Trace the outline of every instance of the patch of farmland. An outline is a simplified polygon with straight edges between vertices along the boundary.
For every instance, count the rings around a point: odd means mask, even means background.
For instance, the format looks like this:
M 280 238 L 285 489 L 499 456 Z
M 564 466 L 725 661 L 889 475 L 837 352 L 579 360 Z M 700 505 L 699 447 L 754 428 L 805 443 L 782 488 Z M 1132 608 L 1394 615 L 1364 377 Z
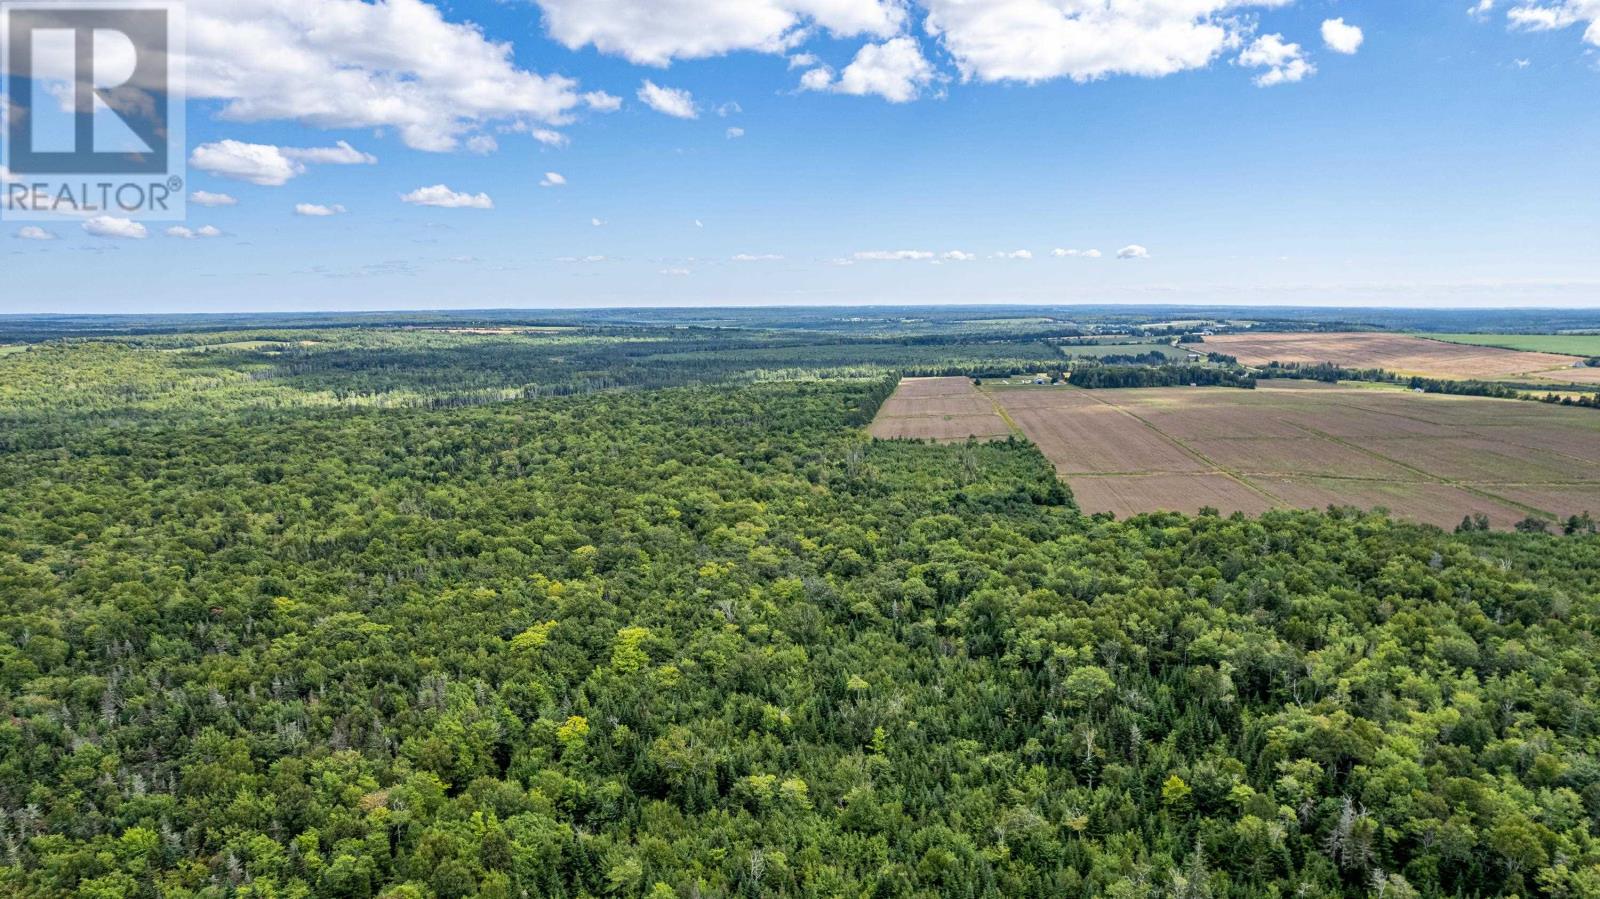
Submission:
M 1129 476 L 1091 476 L 1070 478 L 1069 482 L 1080 509 L 1086 513 L 1111 512 L 1121 517 L 1152 511 L 1172 511 L 1193 514 L 1206 506 L 1227 512 L 1240 511 L 1257 515 L 1277 505 L 1272 500 L 1235 479 L 1216 473 L 1190 473 Z
M 1187 441 L 1188 445 L 1218 467 L 1250 476 L 1299 476 L 1310 475 L 1351 478 L 1379 478 L 1392 481 L 1416 480 L 1417 476 L 1402 465 L 1376 458 L 1356 447 L 1329 440 L 1302 435 L 1293 439 L 1208 439 Z
M 1096 403 L 1086 406 L 1075 404 L 1052 408 L 1006 409 L 1012 418 L 1028 437 L 1034 441 L 1062 474 L 1177 472 L 1205 471 L 1208 467 L 1169 437 L 1140 423 L 1126 412 L 1113 406 Z
M 1552 486 L 1517 485 L 1499 485 L 1486 488 L 1496 495 L 1526 507 L 1547 510 L 1559 520 L 1586 512 L 1597 515 L 1594 510 L 1600 509 L 1600 485 L 1582 485 Z
M 1456 344 L 1406 335 L 1386 333 L 1247 333 L 1222 335 L 1206 338 L 1203 349 L 1234 356 L 1246 365 L 1264 365 L 1274 361 L 1304 364 L 1329 363 L 1348 368 L 1381 368 L 1396 374 L 1452 379 L 1498 379 L 1571 369 L 1578 360 L 1571 356 Z
M 1586 357 L 1600 357 L 1600 334 L 1430 334 L 1426 337 L 1436 340 L 1469 345 L 1495 347 L 1523 351 L 1561 354 Z
M 1161 510 L 1192 511 L 1202 506 L 1252 513 L 1271 507 L 1382 506 L 1401 518 L 1452 527 L 1465 516 L 1480 513 L 1501 527 L 1534 513 L 1552 519 L 1584 511 L 1600 512 L 1600 416 L 1591 411 L 1536 403 L 1304 382 L 1265 382 L 1255 391 L 1221 388 L 1176 388 L 1086 391 L 1073 388 L 1008 388 L 985 390 L 1056 466 L 1085 511 L 1109 511 L 1124 515 Z
M 1488 516 L 1493 527 L 1506 529 L 1528 516 L 1528 510 L 1499 499 L 1492 499 L 1464 488 L 1440 483 L 1390 482 L 1385 481 L 1309 478 L 1262 478 L 1257 482 L 1290 506 L 1315 509 L 1330 506 L 1352 506 L 1363 509 L 1386 508 L 1397 517 L 1447 528 L 1454 528 L 1465 516 L 1479 514 Z
M 975 437 L 981 439 L 1004 438 L 1012 431 L 988 397 L 977 391 L 972 382 L 964 377 L 902 379 L 895 392 L 882 406 L 869 428 L 869 433 L 874 437 L 887 439 L 904 438 L 944 441 L 960 441 Z

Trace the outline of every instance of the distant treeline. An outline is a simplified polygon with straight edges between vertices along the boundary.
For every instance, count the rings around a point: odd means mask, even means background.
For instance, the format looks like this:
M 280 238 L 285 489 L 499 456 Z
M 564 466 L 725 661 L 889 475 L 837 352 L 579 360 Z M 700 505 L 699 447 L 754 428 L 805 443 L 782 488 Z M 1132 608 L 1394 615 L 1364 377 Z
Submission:
M 1164 387 L 1177 386 L 1214 386 L 1255 389 L 1256 378 L 1248 373 L 1230 369 L 1212 368 L 1196 365 L 1130 366 L 1114 365 L 1101 365 L 1075 368 L 1068 374 L 1068 380 L 1072 385 L 1087 389 Z

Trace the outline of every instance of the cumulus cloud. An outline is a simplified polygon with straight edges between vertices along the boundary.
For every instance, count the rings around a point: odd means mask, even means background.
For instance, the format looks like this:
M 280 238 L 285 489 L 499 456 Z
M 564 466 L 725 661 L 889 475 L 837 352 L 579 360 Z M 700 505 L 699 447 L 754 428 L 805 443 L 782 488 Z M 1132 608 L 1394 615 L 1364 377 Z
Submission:
M 601 227 L 605 225 L 605 221 L 597 217 L 592 217 L 590 221 L 591 226 L 596 227 Z
M 347 208 L 338 204 L 328 205 L 305 203 L 300 203 L 295 206 L 294 210 L 296 215 L 306 217 L 329 217 L 345 213 Z
M 528 133 L 537 141 L 545 146 L 559 147 L 567 145 L 570 141 L 566 135 L 553 129 L 533 129 Z
M 1012 251 L 1004 251 L 995 253 L 993 257 L 997 259 L 1016 260 L 1030 260 L 1034 257 L 1030 250 L 1023 249 Z
M 1343 18 L 1324 20 L 1321 27 L 1321 35 L 1326 46 L 1335 52 L 1343 54 L 1355 54 L 1364 43 L 1364 33 L 1360 27 L 1346 24 Z
M 112 216 L 103 215 L 93 217 L 83 222 L 82 227 L 84 231 L 92 236 L 115 239 L 144 239 L 148 237 L 148 229 L 142 224 L 129 219 Z
M 889 251 L 878 250 L 874 251 L 863 251 L 854 253 L 852 259 L 856 261 L 920 261 L 934 259 L 936 254 L 928 251 L 916 250 L 897 250 Z
M 1259 37 L 1238 56 L 1239 65 L 1268 70 L 1254 77 L 1256 86 L 1265 87 L 1298 82 L 1315 73 L 1317 69 L 1307 60 L 1300 44 L 1286 42 L 1281 34 L 1270 34 Z
M 493 200 L 485 193 L 471 194 L 454 191 L 445 185 L 439 184 L 428 187 L 423 187 L 401 196 L 401 201 L 411 205 L 447 208 L 493 209 Z
M 553 172 L 546 172 L 543 179 L 538 183 L 542 187 L 558 187 L 567 185 L 567 179 L 559 173 Z
M 1059 258 L 1078 258 L 1097 259 L 1102 257 L 1102 253 L 1097 249 L 1082 250 L 1065 248 L 1057 248 L 1052 251 L 1052 256 Z
M 745 136 L 745 129 L 741 127 L 731 127 L 726 130 L 725 134 L 728 139 L 737 139 Z
M 597 112 L 613 112 L 621 108 L 622 99 L 603 91 L 594 91 L 583 94 L 582 99 L 586 106 Z
M 237 206 L 237 199 L 225 193 L 216 193 L 203 190 L 195 190 L 190 195 L 189 202 L 205 207 Z
M 58 239 L 57 235 L 41 227 L 31 226 L 24 226 L 16 232 L 15 237 L 19 239 L 34 241 L 50 241 Z
M 642 84 L 637 93 L 638 98 L 648 106 L 658 112 L 674 117 L 686 119 L 698 119 L 698 112 L 691 93 L 686 90 L 659 86 L 647 79 Z
M 972 261 L 977 259 L 976 254 L 966 252 L 958 250 L 952 250 L 941 254 L 940 259 L 945 261 L 960 262 Z
M 498 141 L 491 135 L 474 135 L 466 141 L 465 147 L 469 152 L 479 155 L 490 155 L 499 149 Z
M 663 66 L 675 59 L 705 58 L 743 50 L 781 54 L 803 40 L 811 30 L 822 29 L 838 37 L 868 35 L 885 39 L 902 31 L 907 18 L 902 0 L 656 0 L 538 0 L 549 36 L 573 50 L 590 44 L 602 52 L 622 56 L 637 64 Z
M 348 142 L 341 140 L 334 147 L 314 148 L 284 148 L 280 151 L 289 159 L 304 163 L 338 165 L 369 165 L 376 164 L 378 160 L 375 156 L 355 149 Z
M 1207 66 L 1239 43 L 1243 16 L 1251 11 L 1288 5 L 1289 0 L 988 0 L 920 0 L 927 11 L 925 30 L 942 42 L 965 79 L 1036 82 L 1065 77 L 1082 82 L 1113 75 L 1157 77 Z
M 292 120 L 323 128 L 394 128 L 409 147 L 432 151 L 455 150 L 461 137 L 489 122 L 519 120 L 561 123 L 581 104 L 576 82 L 563 76 L 534 74 L 515 65 L 511 43 L 488 40 L 478 26 L 447 21 L 439 8 L 422 0 L 192 0 L 187 5 L 188 36 L 187 83 L 190 98 L 222 101 L 221 118 L 238 121 Z
M 342 140 L 335 147 L 317 148 L 285 148 L 272 145 L 254 144 L 229 139 L 197 146 L 191 153 L 188 164 L 204 172 L 262 186 L 281 186 L 306 171 L 306 163 L 346 165 L 376 163 L 376 157 L 357 150 Z
M 895 103 L 907 102 L 916 98 L 936 77 L 935 70 L 922 54 L 920 48 L 913 38 L 901 36 L 880 44 L 867 44 L 860 49 L 853 60 L 835 79 L 831 70 L 825 67 L 812 69 L 802 76 L 801 87 L 807 90 L 824 90 L 853 95 L 876 95 Z
M 215 227 L 209 225 L 194 229 L 178 225 L 167 228 L 165 232 L 167 236 L 181 239 L 190 240 L 220 237 L 223 232 Z
M 1117 259 L 1146 259 L 1151 258 L 1150 250 L 1141 245 L 1133 244 L 1120 249 L 1117 253 Z
M 1475 5 L 1469 8 L 1468 12 L 1470 16 L 1481 21 L 1486 20 L 1495 7 L 1496 0 L 1480 0 Z
M 1600 0 L 1559 0 L 1559 2 L 1526 2 L 1507 11 L 1507 18 L 1513 27 L 1531 31 L 1543 31 L 1563 29 L 1580 24 L 1587 24 L 1584 39 L 1588 44 L 1600 46 Z

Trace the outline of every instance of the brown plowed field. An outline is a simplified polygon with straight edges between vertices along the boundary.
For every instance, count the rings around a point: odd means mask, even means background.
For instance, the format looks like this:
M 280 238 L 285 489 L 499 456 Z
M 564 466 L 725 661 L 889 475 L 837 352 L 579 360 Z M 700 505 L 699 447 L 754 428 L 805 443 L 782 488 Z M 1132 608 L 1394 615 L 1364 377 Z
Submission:
M 1221 388 L 1175 388 L 1087 391 L 1064 387 L 984 388 L 1054 463 L 1086 512 L 1109 511 L 1124 515 L 1161 510 L 1192 511 L 1202 506 L 1253 513 L 1272 507 L 1322 508 L 1331 504 L 1387 508 L 1398 517 L 1452 527 L 1466 515 L 1483 512 L 1498 526 L 1508 526 L 1530 514 L 1562 518 L 1585 510 L 1600 514 L 1600 414 L 1589 410 L 1518 401 L 1415 393 L 1401 389 L 1264 380 L 1255 391 Z
M 1241 511 L 1256 515 L 1277 505 L 1268 498 L 1233 478 L 1215 473 L 1167 474 L 1131 476 L 1091 476 L 1070 478 L 1069 483 L 1080 507 L 1084 512 L 1112 511 L 1121 515 L 1134 514 L 1138 511 L 1170 510 L 1192 514 L 1207 506 L 1228 512 Z
M 946 378 L 907 378 L 902 380 L 894 395 L 883 404 L 869 430 L 872 436 L 880 438 L 910 438 L 943 441 L 963 441 L 969 438 L 1003 438 L 1012 432 L 997 412 L 992 401 L 977 390 L 969 379 L 962 377 Z
M 1206 337 L 1203 350 L 1233 355 L 1246 365 L 1264 365 L 1272 361 L 1307 364 L 1328 363 L 1354 369 L 1379 368 L 1398 374 L 1454 379 L 1498 379 L 1541 374 L 1555 380 L 1570 381 L 1582 372 L 1571 367 L 1576 357 L 1455 344 L 1406 335 L 1382 333 L 1244 333 Z

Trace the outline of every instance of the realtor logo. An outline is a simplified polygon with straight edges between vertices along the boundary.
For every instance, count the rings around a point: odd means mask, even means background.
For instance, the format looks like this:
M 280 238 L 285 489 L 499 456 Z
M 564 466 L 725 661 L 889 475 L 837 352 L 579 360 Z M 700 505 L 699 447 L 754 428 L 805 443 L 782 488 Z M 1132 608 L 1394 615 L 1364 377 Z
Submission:
M 51 0 L 0 0 L 0 73 L 5 76 L 3 138 L 0 149 L 0 218 L 28 220 L 66 216 L 112 215 L 130 218 L 179 219 L 184 214 L 184 105 L 176 63 L 181 60 L 181 4 L 156 0 Z

